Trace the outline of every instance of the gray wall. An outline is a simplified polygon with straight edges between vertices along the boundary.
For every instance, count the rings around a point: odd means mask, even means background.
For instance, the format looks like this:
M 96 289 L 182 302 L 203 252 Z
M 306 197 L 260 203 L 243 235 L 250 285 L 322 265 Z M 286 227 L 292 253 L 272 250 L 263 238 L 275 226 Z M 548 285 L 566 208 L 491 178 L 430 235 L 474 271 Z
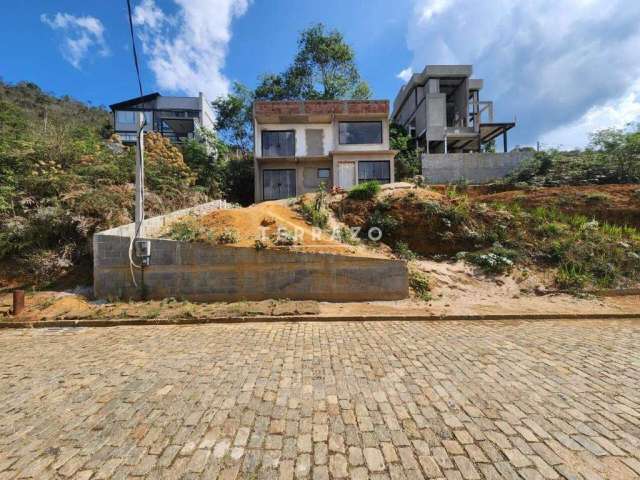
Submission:
M 251 247 L 219 246 L 151 238 L 151 261 L 144 274 L 149 298 L 158 299 L 172 297 L 200 301 L 227 301 L 273 299 L 311 299 L 325 301 L 354 301 L 402 299 L 408 297 L 408 275 L 405 261 L 331 254 L 293 252 L 288 250 L 270 249 L 258 251 Z M 129 224 L 96 234 L 93 239 L 94 279 L 94 293 L 97 298 L 140 298 L 140 291 L 132 282 L 128 256 L 129 243 L 135 226 Z M 204 214 L 212 210 L 229 207 L 225 201 L 215 201 L 192 208 L 145 220 L 146 236 L 153 236 L 174 220 L 188 214 Z M 137 283 L 140 284 L 140 271 L 134 270 Z
M 403 261 L 329 254 L 302 253 L 272 249 L 258 251 L 250 247 L 217 246 L 160 239 L 151 239 L 151 265 L 144 271 L 144 280 L 148 293 L 148 298 L 157 299 L 172 297 L 198 301 L 229 301 L 275 299 L 290 299 L 332 301 L 392 300 L 406 298 L 408 294 L 408 278 L 406 265 Z M 97 298 L 140 298 L 140 290 L 133 285 L 128 260 L 129 237 L 102 235 L 94 238 L 94 293 Z M 135 271 L 137 281 L 140 285 L 140 271 Z
M 533 152 L 524 152 L 515 151 L 506 153 L 461 153 L 439 154 L 422 154 L 422 174 L 428 182 L 434 184 L 449 183 L 464 179 L 473 184 L 487 183 L 504 177 L 513 171 L 524 161 L 532 157 Z

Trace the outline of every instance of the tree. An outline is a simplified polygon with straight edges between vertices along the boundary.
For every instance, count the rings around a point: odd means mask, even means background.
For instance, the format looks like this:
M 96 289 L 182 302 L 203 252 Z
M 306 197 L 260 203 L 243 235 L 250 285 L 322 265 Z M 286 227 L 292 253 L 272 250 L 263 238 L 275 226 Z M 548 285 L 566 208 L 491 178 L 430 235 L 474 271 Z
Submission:
M 252 149 L 252 104 L 254 97 L 254 93 L 247 87 L 239 82 L 234 82 L 232 89 L 232 93 L 217 98 L 212 103 L 217 115 L 216 120 L 216 129 L 222 138 L 231 146 L 242 151 L 245 155 Z
M 361 79 L 355 61 L 355 55 L 352 48 L 346 43 L 342 34 L 336 30 L 327 31 L 322 23 L 318 23 L 301 32 L 298 42 L 298 51 L 291 66 L 283 74 L 268 74 L 263 76 L 255 92 L 255 98 L 274 100 L 318 99 L 320 100 L 347 99 L 368 99 L 371 94 L 368 84 Z
M 390 145 L 391 149 L 399 151 L 395 158 L 395 177 L 398 181 L 410 179 L 417 175 L 421 175 L 421 150 L 415 147 L 415 142 L 408 133 L 404 127 L 396 124 L 390 124 Z
M 636 126 L 635 131 L 628 131 L 612 128 L 601 130 L 591 134 L 591 147 L 595 149 L 596 154 L 602 155 L 612 166 L 615 170 L 618 182 L 634 182 L 640 180 L 640 126 Z

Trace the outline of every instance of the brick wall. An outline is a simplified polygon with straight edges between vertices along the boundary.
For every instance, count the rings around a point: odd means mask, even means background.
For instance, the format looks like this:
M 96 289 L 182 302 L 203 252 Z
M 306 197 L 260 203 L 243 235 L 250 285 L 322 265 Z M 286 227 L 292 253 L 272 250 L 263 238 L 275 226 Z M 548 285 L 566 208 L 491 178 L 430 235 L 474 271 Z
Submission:
M 389 104 L 388 100 L 345 100 L 341 101 L 256 101 L 254 105 L 254 111 L 256 115 L 270 116 L 283 115 L 340 114 L 370 114 L 372 113 L 386 115 L 389 111 Z

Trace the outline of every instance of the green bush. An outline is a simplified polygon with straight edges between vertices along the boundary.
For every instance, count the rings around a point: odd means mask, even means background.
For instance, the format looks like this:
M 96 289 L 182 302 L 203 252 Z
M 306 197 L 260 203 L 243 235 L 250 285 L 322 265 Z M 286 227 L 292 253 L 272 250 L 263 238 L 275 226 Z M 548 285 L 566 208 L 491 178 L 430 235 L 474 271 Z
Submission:
M 401 241 L 397 241 L 394 246 L 393 250 L 396 255 L 401 258 L 405 260 L 415 260 L 417 257 L 416 253 L 411 250 L 406 242 Z
M 375 181 L 367 181 L 354 186 L 349 192 L 348 195 L 349 198 L 357 200 L 371 200 L 379 193 L 381 188 L 379 182 Z
M 430 291 L 430 283 L 428 278 L 420 271 L 413 270 L 409 272 L 409 285 L 410 287 L 418 297 L 424 301 L 430 301 L 432 298 Z
M 234 244 L 239 242 L 239 234 L 235 229 L 229 228 L 224 230 L 224 231 L 217 235 L 216 240 L 218 244 Z
M 188 216 L 177 220 L 171 224 L 169 226 L 165 234 L 169 238 L 183 242 L 193 242 L 200 241 L 203 237 L 204 231 L 196 217 Z

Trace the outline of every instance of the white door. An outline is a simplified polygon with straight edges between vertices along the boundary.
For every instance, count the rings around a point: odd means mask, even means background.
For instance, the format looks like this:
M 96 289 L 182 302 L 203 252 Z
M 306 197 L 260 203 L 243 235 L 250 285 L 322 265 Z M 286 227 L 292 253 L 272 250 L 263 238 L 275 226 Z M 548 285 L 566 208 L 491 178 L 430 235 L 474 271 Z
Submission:
M 352 188 L 356 183 L 356 173 L 355 162 L 342 162 L 338 164 L 338 186 L 346 190 Z

